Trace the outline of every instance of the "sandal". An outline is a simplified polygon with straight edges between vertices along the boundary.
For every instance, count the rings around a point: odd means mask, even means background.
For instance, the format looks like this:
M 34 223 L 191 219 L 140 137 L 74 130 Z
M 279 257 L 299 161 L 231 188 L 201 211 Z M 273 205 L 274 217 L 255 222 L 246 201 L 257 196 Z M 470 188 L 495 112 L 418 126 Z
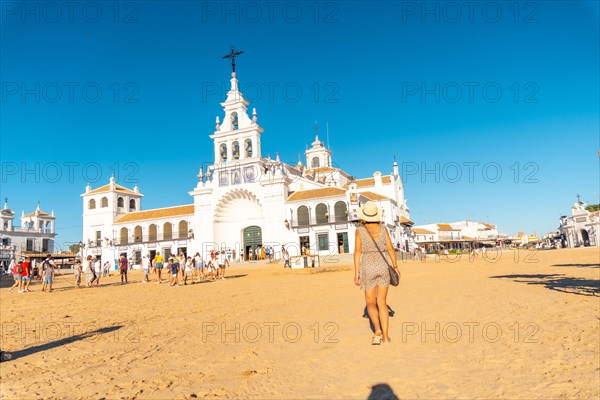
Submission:
M 380 335 L 374 335 L 372 341 L 372 345 L 381 345 L 382 341 L 382 336 Z

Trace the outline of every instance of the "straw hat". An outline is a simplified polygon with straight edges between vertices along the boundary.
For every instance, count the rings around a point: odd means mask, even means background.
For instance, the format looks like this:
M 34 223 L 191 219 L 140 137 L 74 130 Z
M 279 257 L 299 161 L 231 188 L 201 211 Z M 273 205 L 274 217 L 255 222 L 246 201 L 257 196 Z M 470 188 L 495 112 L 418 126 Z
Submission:
M 381 211 L 373 201 L 367 201 L 363 206 L 359 208 L 358 213 L 361 220 L 368 222 L 380 222 L 382 214 Z

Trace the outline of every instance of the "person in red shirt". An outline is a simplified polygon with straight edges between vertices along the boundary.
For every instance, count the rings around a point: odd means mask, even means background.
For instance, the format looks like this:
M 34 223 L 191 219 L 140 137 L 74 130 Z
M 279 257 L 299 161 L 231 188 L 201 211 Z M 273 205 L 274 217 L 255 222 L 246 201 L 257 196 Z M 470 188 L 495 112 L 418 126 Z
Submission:
M 122 255 L 119 261 L 119 266 L 121 277 L 121 284 L 126 284 L 127 282 L 128 261 L 126 257 Z
M 22 290 L 19 292 L 30 292 L 29 287 L 31 279 L 30 275 L 31 271 L 30 257 L 27 257 L 23 263 L 22 266 L 22 274 L 21 272 L 22 280 Z

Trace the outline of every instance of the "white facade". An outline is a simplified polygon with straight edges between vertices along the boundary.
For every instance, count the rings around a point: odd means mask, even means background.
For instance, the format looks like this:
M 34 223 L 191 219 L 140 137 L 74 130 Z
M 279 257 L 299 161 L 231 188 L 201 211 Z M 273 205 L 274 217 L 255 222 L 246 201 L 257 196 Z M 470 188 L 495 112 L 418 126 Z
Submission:
M 391 174 L 385 176 L 376 171 L 372 177 L 358 180 L 340 169 L 331 167 L 332 152 L 316 136 L 311 148 L 305 151 L 306 168 L 300 161 L 295 167 L 282 162 L 278 155 L 273 159 L 261 156 L 261 135 L 263 130 L 258 124 L 257 111 L 253 109 L 251 118 L 247 112 L 249 103 L 238 90 L 236 74 L 232 73 L 231 88 L 223 105 L 224 118 L 217 117 L 215 130 L 210 137 L 213 141 L 215 162 L 204 169 L 200 167 L 197 185 L 189 193 L 192 198 L 192 204 L 160 209 L 143 211 L 141 203 L 142 195 L 137 187 L 132 190 L 118 185 L 112 178 L 109 184 L 94 190 L 88 187 L 83 195 L 83 230 L 84 254 L 94 254 L 113 261 L 120 253 L 135 259 L 144 254 L 183 252 L 190 255 L 199 252 L 205 256 L 213 249 L 235 250 L 237 258 L 246 257 L 249 249 L 258 246 L 273 246 L 277 257 L 283 244 L 292 256 L 301 254 L 301 246 L 310 248 L 311 254 L 327 255 L 353 251 L 356 214 L 358 206 L 368 200 L 373 200 L 383 209 L 384 221 L 390 232 L 393 242 L 404 247 L 412 247 L 412 239 L 409 233 L 411 222 L 397 163 L 394 162 Z
M 587 204 L 578 200 L 571 208 L 572 216 L 561 216 L 559 230 L 561 238 L 561 247 L 600 246 L 600 216 L 598 211 L 590 212 L 585 209 Z
M 490 244 L 494 244 L 498 237 L 498 231 L 496 226 L 481 222 L 469 221 L 460 221 L 451 223 L 437 223 L 414 226 L 412 229 L 417 245 L 425 247 L 440 244 L 447 248 L 461 248 L 466 247 L 461 243 L 471 243 L 476 242 Z
M 39 203 L 35 211 L 28 214 L 22 211 L 20 219 L 21 221 L 20 227 L 15 225 L 14 220 L 15 213 L 8 206 L 8 200 L 6 199 L 3 208 L 0 213 L 0 263 L 7 264 L 9 259 L 14 256 L 18 256 L 22 254 L 45 253 L 54 253 L 55 223 L 56 218 L 53 211 L 49 214 L 41 211 Z

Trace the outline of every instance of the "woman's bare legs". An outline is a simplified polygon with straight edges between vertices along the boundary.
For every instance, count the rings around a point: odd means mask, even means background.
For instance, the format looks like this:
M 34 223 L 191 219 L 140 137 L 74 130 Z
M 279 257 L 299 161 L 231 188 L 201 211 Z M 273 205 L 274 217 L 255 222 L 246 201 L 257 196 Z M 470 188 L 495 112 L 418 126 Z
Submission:
M 368 315 L 375 329 L 375 336 L 382 334 L 380 321 L 379 314 L 377 307 L 377 287 L 373 288 L 367 289 L 365 291 L 365 297 Z
M 380 324 L 383 336 L 383 341 L 386 342 L 390 341 L 389 334 L 389 315 L 386 298 L 387 298 L 388 288 L 387 286 L 377 286 L 377 295 L 376 299 L 379 312 L 379 316 Z

